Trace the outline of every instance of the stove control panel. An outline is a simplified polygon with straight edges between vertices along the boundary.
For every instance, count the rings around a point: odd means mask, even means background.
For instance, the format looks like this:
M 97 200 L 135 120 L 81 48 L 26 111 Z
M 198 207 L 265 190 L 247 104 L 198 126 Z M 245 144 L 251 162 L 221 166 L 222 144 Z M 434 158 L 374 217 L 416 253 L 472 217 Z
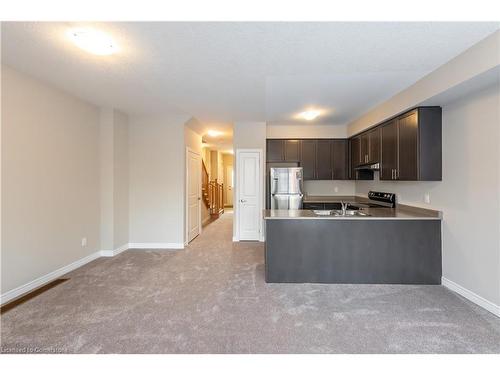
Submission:
M 396 195 L 393 193 L 381 192 L 373 191 L 369 191 L 368 196 L 369 199 L 375 201 L 387 203 L 391 205 L 391 207 L 395 207 L 396 203 Z

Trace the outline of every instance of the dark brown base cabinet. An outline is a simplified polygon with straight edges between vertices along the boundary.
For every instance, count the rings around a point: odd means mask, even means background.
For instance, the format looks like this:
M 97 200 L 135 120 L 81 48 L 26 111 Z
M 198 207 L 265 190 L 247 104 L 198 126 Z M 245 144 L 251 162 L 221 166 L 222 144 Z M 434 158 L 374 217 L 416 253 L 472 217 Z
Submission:
M 349 179 L 349 151 L 347 139 L 267 139 L 267 147 L 266 158 L 267 162 L 275 164 L 281 162 L 285 163 L 296 162 L 303 168 L 303 176 L 304 180 L 344 180 Z

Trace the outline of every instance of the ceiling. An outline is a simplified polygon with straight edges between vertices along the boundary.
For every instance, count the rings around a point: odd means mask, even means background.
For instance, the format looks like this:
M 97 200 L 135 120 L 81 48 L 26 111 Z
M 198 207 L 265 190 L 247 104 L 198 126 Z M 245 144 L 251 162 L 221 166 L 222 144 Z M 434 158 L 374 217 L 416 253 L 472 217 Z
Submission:
M 114 107 L 130 114 L 179 114 L 197 117 L 206 127 L 227 128 L 233 121 L 266 121 L 276 124 L 293 124 L 297 113 L 309 107 L 319 108 L 325 111 L 314 123 L 345 124 L 392 96 L 498 29 L 498 23 L 359 23 L 334 22 L 330 23 L 248 22 L 209 22 L 191 23 L 173 22 L 95 23 L 89 24 L 113 35 L 120 48 L 119 53 L 109 56 L 92 56 L 80 50 L 68 41 L 65 35 L 66 29 L 83 23 L 63 23 L 3 22 L 2 27 L 2 61 L 17 69 L 51 83 L 97 105 Z

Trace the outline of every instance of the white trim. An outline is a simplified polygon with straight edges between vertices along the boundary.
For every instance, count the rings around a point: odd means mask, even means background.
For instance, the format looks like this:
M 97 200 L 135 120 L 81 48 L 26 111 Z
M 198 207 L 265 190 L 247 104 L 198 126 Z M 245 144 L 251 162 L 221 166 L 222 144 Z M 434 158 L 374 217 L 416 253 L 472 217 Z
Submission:
M 101 252 L 98 251 L 87 256 L 60 268 L 23 285 L 13 289 L 5 293 L 0 296 L 0 304 L 3 304 L 44 285 L 60 277 L 65 274 L 74 270 L 98 258 L 101 256 Z
M 198 236 L 202 231 L 202 219 L 201 221 L 202 211 L 201 209 L 202 189 L 201 173 L 202 169 L 202 158 L 201 154 L 188 146 L 186 146 L 185 161 L 185 218 L 184 222 L 185 226 L 185 245 L 189 244 L 189 216 L 188 187 L 189 183 L 188 162 L 189 152 L 193 153 L 199 157 L 198 176 L 199 183 L 198 190 L 199 198 L 198 202 L 199 212 L 199 231 Z
M 500 317 L 500 306 L 495 304 L 492 302 L 463 287 L 456 283 L 442 276 L 442 285 L 455 292 L 474 303 L 478 305 L 497 316 Z
M 264 154 L 262 149 L 250 149 L 243 148 L 235 150 L 235 157 L 233 162 L 233 166 L 236 170 L 234 193 L 237 199 L 233 200 L 233 209 L 234 213 L 233 217 L 234 223 L 236 229 L 233 238 L 233 242 L 240 242 L 239 214 L 240 210 L 239 209 L 240 197 L 239 199 L 240 191 L 239 186 L 240 168 L 238 167 L 240 154 L 243 152 L 255 152 L 259 153 L 259 182 L 258 184 L 259 188 L 258 201 L 259 209 L 259 213 L 261 213 L 263 208 L 263 194 L 264 182 L 263 175 L 265 166 L 263 165 L 264 161 L 263 158 Z M 262 240 L 262 233 L 263 227 L 261 218 L 259 222 L 259 231 L 260 235 L 258 241 Z
M 100 251 L 100 255 L 103 257 L 112 257 L 117 255 L 123 252 L 124 251 L 129 249 L 129 244 L 127 243 L 113 250 L 102 250 Z
M 184 249 L 184 243 L 128 243 L 129 249 L 142 249 L 149 250 L 147 249 L 156 250 L 169 250 Z

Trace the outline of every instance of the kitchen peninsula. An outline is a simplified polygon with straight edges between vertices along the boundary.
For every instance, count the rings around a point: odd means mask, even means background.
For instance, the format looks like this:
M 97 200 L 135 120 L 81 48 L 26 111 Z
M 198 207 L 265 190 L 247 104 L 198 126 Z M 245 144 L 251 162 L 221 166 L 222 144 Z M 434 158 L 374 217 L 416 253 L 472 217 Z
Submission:
M 441 212 L 437 211 L 407 206 L 399 204 L 396 208 L 382 207 L 368 207 L 358 210 L 361 214 L 348 210 L 347 214 L 332 209 L 327 216 L 324 211 L 308 210 L 264 210 L 266 235 L 265 262 L 266 283 L 356 283 L 379 284 L 440 284 L 442 272 L 441 251 Z M 342 201 L 360 204 L 367 203 L 367 199 L 362 197 L 327 197 L 328 202 L 339 205 Z

